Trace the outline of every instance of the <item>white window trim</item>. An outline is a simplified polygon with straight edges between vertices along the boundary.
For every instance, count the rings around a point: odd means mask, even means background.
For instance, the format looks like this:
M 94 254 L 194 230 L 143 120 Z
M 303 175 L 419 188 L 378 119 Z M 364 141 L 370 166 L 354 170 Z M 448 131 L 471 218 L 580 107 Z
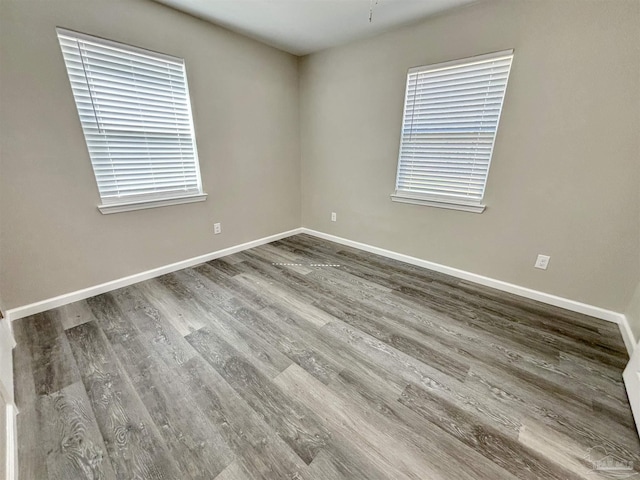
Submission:
M 396 192 L 390 195 L 393 202 L 412 204 L 464 211 L 474 213 L 483 213 L 487 206 L 481 203 L 467 202 L 462 200 L 438 199 L 431 197 L 421 197 L 417 195 L 407 195 L 403 192 Z
M 497 134 L 497 129 L 489 154 L 489 161 L 487 175 L 482 194 L 482 198 L 478 201 L 469 201 L 452 197 L 443 197 L 424 195 L 402 191 L 397 189 L 398 179 L 400 173 L 401 157 L 401 152 L 399 153 L 396 174 L 396 188 L 390 196 L 392 201 L 396 202 L 456 210 L 480 214 L 485 211 L 486 206 L 483 202 L 492 158 Z M 425 71 L 434 71 L 462 65 L 466 65 L 491 59 L 514 54 L 514 49 L 509 49 L 435 64 L 410 68 L 407 73 L 407 79 L 410 74 Z M 506 85 L 503 97 L 497 124 L 499 125 L 504 103 L 504 98 L 506 95 Z M 405 93 L 405 103 L 408 89 L 408 82 Z M 403 124 L 405 113 L 403 106 Z M 402 146 L 402 138 L 401 140 L 400 149 Z
M 188 195 L 184 196 L 166 197 L 154 199 L 149 199 L 136 201 L 97 205 L 99 210 L 102 214 L 110 214 L 137 210 L 161 207 L 175 205 L 205 201 L 207 198 L 207 193 L 200 193 L 202 194 Z
M 109 214 L 146 209 L 205 201 L 208 196 L 203 190 L 199 159 L 193 117 L 193 113 L 186 69 L 184 64 L 184 82 L 188 100 L 186 104 L 189 116 L 190 129 L 193 146 L 194 161 L 198 182 L 198 193 L 191 193 L 159 196 L 149 195 L 141 196 L 137 199 L 133 196 L 110 202 L 103 202 L 96 207 L 103 214 Z M 120 49 L 124 47 L 128 50 L 144 55 L 151 55 L 155 57 L 172 61 L 179 61 L 184 63 L 184 59 L 159 52 L 79 32 L 56 26 L 56 32 L 64 35 L 73 36 L 79 39 L 99 43 Z

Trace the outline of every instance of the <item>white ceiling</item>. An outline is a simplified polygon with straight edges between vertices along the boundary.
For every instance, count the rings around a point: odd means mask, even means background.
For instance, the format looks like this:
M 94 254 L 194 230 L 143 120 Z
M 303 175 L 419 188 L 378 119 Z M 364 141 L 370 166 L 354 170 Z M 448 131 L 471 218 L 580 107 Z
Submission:
M 376 0 L 332 0 L 156 0 L 162 3 L 204 19 L 296 55 L 303 55 L 377 34 L 401 25 L 415 22 L 430 15 L 476 1 L 477 0 Z M 369 12 L 373 2 L 373 18 L 369 23 Z

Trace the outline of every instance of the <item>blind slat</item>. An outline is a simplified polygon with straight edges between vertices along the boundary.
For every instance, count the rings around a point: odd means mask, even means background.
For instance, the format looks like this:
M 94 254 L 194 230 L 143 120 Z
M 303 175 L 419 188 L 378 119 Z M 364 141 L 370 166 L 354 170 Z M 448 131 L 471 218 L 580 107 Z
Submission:
M 157 198 L 179 194 L 201 193 L 201 183 L 186 74 L 183 60 L 58 28 L 58 36 L 101 198 L 111 204 L 147 196 Z
M 488 68 L 471 70 L 466 73 L 458 71 L 445 75 L 437 76 L 426 74 L 414 74 L 409 76 L 408 86 L 412 87 L 419 85 L 427 86 L 430 85 L 436 86 L 450 84 L 480 82 L 493 77 L 506 77 L 509 70 L 507 65 L 493 66 Z
M 397 192 L 417 198 L 431 197 L 457 199 L 465 202 L 480 203 L 483 197 L 513 56 L 509 51 L 497 54 L 429 67 L 412 68 L 407 77 L 407 82 L 396 185 Z

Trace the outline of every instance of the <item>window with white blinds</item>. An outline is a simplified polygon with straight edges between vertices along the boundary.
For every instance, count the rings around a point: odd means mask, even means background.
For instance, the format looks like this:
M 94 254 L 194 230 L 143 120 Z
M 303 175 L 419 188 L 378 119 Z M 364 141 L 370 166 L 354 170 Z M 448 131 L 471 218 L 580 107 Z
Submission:
M 198 160 L 184 60 L 126 45 L 59 28 L 57 32 L 102 203 L 99 208 L 104 213 L 204 200 L 206 196 L 202 191 Z
M 446 63 L 410 69 L 408 73 L 397 175 L 396 190 L 392 196 L 392 200 L 480 212 L 485 208 L 482 202 L 508 79 L 514 51 L 509 50 Z

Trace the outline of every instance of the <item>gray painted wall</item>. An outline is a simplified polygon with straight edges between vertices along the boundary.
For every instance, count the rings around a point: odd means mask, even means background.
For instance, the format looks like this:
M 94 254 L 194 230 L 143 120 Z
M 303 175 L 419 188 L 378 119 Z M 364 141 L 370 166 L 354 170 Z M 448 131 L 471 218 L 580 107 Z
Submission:
M 632 291 L 640 279 L 640 161 L 640 41 L 640 4 L 634 0 L 584 2 L 579 0 L 495 1 L 478 3 L 384 35 L 299 59 L 150 1 L 0 1 L 0 169 L 0 287 L 6 308 L 13 308 L 300 226 L 309 227 L 509 282 L 621 312 L 633 310 Z M 186 58 L 204 188 L 209 195 L 208 202 L 103 216 L 96 209 L 99 198 L 55 33 L 57 25 Z M 406 72 L 408 68 L 507 48 L 515 48 L 515 58 L 487 190 L 487 211 L 480 215 L 392 202 Z M 531 267 L 538 252 L 552 255 L 549 271 L 538 271 Z M 212 235 L 213 221 L 223 222 L 223 235 Z M 631 314 L 636 335 L 640 334 L 640 315 Z M 338 212 L 338 223 L 330 222 L 330 211 Z
M 587 2 L 566 0 L 504 1 L 478 3 L 381 36 L 307 56 L 300 61 L 303 218 L 303 226 L 623 313 L 640 276 L 638 257 L 640 245 L 639 201 L 640 167 L 640 2 L 633 0 Z M 388 198 L 394 189 L 406 74 L 408 68 L 511 48 L 516 50 L 486 192 L 487 211 L 481 214 L 394 203 Z M 532 268 L 538 252 L 552 256 L 548 271 Z M 332 210 L 338 213 L 338 222 L 329 221 Z
M 0 179 L 0 213 L 2 220 L 0 263 L 0 288 L 6 308 L 13 308 L 301 226 L 297 58 L 285 53 L 147 0 L 111 1 L 107 0 L 59 1 L 3 0 L 0 4 L 0 132 L 2 175 Z M 99 197 L 54 27 L 60 26 L 185 58 L 192 101 L 204 191 L 210 195 L 207 202 L 102 216 L 96 208 Z M 213 222 L 222 222 L 223 234 L 213 236 Z

